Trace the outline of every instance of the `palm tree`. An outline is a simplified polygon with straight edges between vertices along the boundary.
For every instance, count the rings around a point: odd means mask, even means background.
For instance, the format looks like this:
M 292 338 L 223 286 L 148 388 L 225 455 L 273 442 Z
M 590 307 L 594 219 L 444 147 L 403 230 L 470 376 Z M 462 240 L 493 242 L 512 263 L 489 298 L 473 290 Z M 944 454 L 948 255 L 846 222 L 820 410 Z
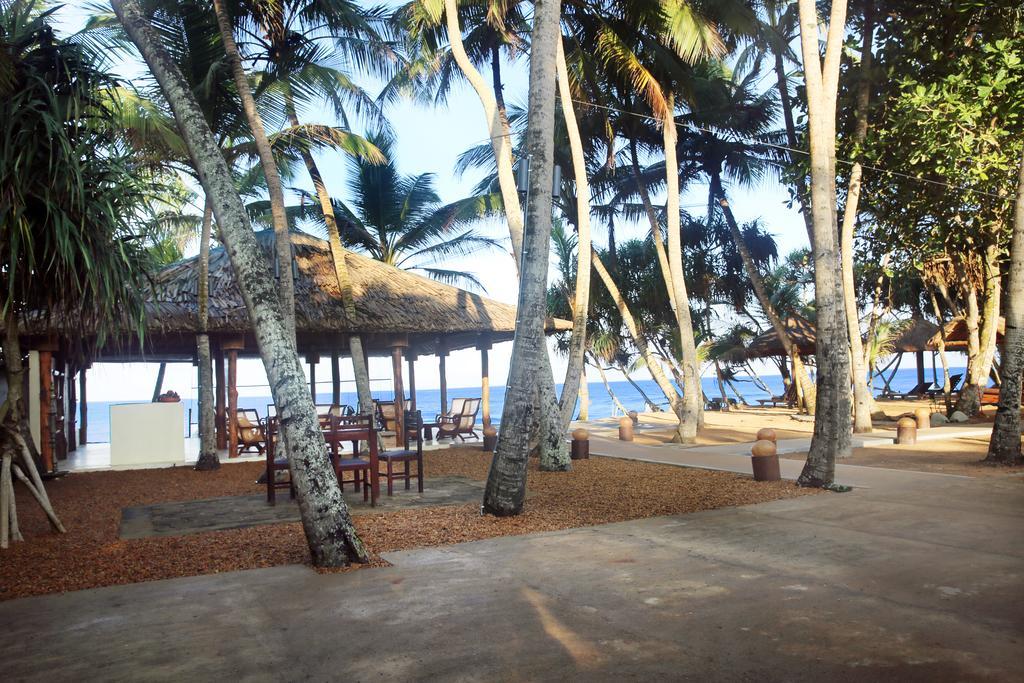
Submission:
M 8 392 L 0 410 L 0 548 L 23 538 L 18 527 L 12 477 L 21 481 L 45 511 L 53 528 L 63 534 L 64 528 L 50 503 L 36 464 L 36 455 L 29 432 L 23 387 L 24 369 L 18 328 L 28 315 L 41 315 L 54 328 L 68 327 L 68 336 L 73 338 L 94 327 L 98 344 L 112 329 L 125 325 L 142 330 L 144 273 L 151 267 L 143 218 L 149 218 L 148 199 L 161 191 L 165 180 L 137 161 L 121 131 L 110 123 L 117 117 L 108 92 L 119 84 L 102 68 L 103 58 L 86 44 L 55 38 L 42 2 L 0 2 L 0 37 L 2 61 L 0 84 L 0 178 L 4 209 L 0 218 L 0 308 L 3 312 L 3 362 Z
M 349 160 L 350 175 L 348 185 L 351 203 L 335 203 L 335 210 L 340 218 L 340 239 L 349 246 L 364 252 L 374 259 L 393 266 L 421 272 L 434 279 L 452 284 L 462 284 L 481 289 L 482 285 L 474 274 L 437 265 L 445 259 L 499 246 L 499 242 L 478 232 L 474 224 L 500 210 L 502 205 L 496 196 L 470 197 L 443 205 L 434 187 L 434 174 L 401 175 L 394 160 L 394 140 L 389 132 L 380 129 L 367 138 L 389 161 L 381 165 L 362 157 Z
M 1001 374 L 1002 380 L 997 411 L 986 461 L 1009 465 L 1021 464 L 1020 413 L 1022 382 L 1022 368 L 1024 364 L 1024 265 L 1024 158 L 1022 158 L 1018 178 L 1018 185 L 1015 200 L 1014 226 L 1010 251 L 1010 262 L 1005 311 L 1006 329 L 1003 346 Z
M 111 5 L 159 83 L 204 180 L 204 187 L 213 207 L 223 241 L 251 320 L 277 407 L 293 418 L 282 422 L 282 433 L 304 529 L 314 564 L 322 566 L 339 566 L 354 561 L 365 562 L 368 556 L 353 526 L 351 517 L 330 464 L 323 456 L 326 447 L 305 382 L 294 341 L 294 331 L 283 322 L 281 302 L 267 277 L 269 268 L 258 247 L 247 216 L 228 166 L 183 76 L 161 44 L 159 37 L 135 0 L 113 0 Z
M 849 386 L 850 367 L 842 281 L 836 274 L 840 271 L 837 237 L 835 165 L 836 109 L 840 60 L 846 19 L 846 0 L 832 0 L 824 59 L 819 55 L 818 20 L 817 9 L 813 0 L 799 0 L 802 51 L 807 94 L 811 173 L 810 193 L 813 224 L 815 295 L 817 314 L 817 339 L 816 350 L 818 385 L 814 431 L 806 462 L 798 481 L 804 486 L 827 486 L 833 483 L 836 458 L 849 456 L 851 448 L 851 428 Z

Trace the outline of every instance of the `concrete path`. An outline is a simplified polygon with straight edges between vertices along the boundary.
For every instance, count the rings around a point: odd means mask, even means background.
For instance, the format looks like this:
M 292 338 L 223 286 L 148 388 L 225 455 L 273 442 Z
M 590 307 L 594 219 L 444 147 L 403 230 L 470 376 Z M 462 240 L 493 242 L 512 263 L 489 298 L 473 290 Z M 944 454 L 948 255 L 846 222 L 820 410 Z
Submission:
M 394 567 L 324 575 L 295 566 L 155 582 L 0 603 L 0 665 L 4 681 L 163 680 L 457 680 L 932 681 L 955 680 L 1024 680 L 1024 536 L 1024 484 L 1012 479 L 979 480 L 919 476 L 903 485 L 810 496 L 753 506 L 390 554 Z

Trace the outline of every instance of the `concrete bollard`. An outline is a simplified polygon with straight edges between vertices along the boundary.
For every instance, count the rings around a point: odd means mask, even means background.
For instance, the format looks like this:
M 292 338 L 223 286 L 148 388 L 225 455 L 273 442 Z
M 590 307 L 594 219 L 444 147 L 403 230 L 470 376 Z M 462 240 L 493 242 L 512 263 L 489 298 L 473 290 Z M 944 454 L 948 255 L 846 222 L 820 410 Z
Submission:
M 589 459 L 589 434 L 587 430 L 582 428 L 574 429 L 572 433 L 571 451 L 570 455 L 572 460 L 583 459 Z
M 912 445 L 916 444 L 917 428 L 918 424 L 916 418 L 906 417 L 901 417 L 897 423 L 897 433 L 896 444 L 901 445 Z
M 623 441 L 633 441 L 634 435 L 634 424 L 631 418 L 627 416 L 625 416 L 619 419 L 619 439 Z
M 628 412 L 628 416 L 631 420 L 634 427 L 639 424 L 639 419 L 638 412 L 634 410 Z
M 775 430 L 770 428 L 762 428 L 757 432 L 756 436 L 756 440 L 759 441 L 765 440 L 766 441 L 777 442 L 777 436 Z
M 914 410 L 914 415 L 916 420 L 917 428 L 920 430 L 929 429 L 931 426 L 930 417 L 931 413 L 931 409 L 927 407 L 920 407 Z
M 496 449 L 498 430 L 493 425 L 489 425 L 483 428 L 483 450 L 486 452 L 492 452 Z
M 776 445 L 774 441 L 763 439 L 756 442 L 752 448 L 751 453 L 752 470 L 755 481 L 777 481 L 781 479 L 780 468 Z

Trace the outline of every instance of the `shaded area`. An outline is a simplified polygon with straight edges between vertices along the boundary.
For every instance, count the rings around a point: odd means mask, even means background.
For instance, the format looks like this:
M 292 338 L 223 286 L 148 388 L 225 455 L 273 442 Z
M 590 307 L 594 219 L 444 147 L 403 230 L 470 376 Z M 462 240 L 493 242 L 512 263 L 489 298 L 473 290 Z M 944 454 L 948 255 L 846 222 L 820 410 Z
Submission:
M 284 492 L 278 496 L 276 505 L 268 505 L 264 494 L 233 496 L 132 507 L 123 509 L 119 536 L 123 539 L 184 535 L 270 524 L 301 521 L 297 504 Z M 344 495 L 353 515 L 475 502 L 482 498 L 483 482 L 457 477 L 426 479 L 425 492 L 405 491 L 399 484 L 392 498 L 382 494 L 375 509 L 362 500 L 362 494 L 347 488 Z

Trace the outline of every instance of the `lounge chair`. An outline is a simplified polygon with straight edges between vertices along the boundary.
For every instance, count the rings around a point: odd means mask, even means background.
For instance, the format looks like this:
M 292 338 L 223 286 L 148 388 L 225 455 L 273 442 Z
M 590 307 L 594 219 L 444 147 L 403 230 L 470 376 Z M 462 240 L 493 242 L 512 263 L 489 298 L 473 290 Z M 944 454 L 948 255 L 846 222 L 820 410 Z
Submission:
M 759 406 L 764 407 L 769 404 L 773 407 L 777 407 L 781 405 L 788 407 L 795 405 L 796 401 L 796 384 L 794 380 L 782 395 L 774 395 L 767 399 L 757 399 Z
M 237 451 L 235 455 L 239 456 L 254 449 L 257 454 L 262 455 L 266 452 L 266 430 L 263 422 L 255 409 L 238 409 L 236 413 L 237 431 Z
M 453 404 L 453 411 L 445 415 L 439 416 L 436 439 L 457 437 L 464 442 L 466 434 L 479 439 L 479 435 L 475 431 L 476 421 L 481 403 L 481 398 L 471 398 L 467 399 L 454 399 Z M 463 401 L 461 409 L 458 413 L 454 412 L 455 403 L 459 400 Z
M 423 493 L 423 437 L 422 433 L 423 423 L 421 411 L 405 411 L 404 416 L 405 434 L 401 448 L 382 451 L 379 455 L 379 461 L 386 464 L 387 496 L 393 495 L 393 480 L 405 481 L 405 489 L 410 490 L 410 482 L 412 478 L 417 479 L 419 492 Z M 393 466 L 398 463 L 402 463 L 404 467 L 404 473 L 396 473 Z M 414 460 L 417 464 L 416 473 L 412 475 L 411 464 Z
M 927 380 L 917 384 L 914 388 L 906 392 L 884 392 L 877 398 L 897 400 L 915 399 L 928 396 L 929 389 L 933 386 L 933 382 Z
M 959 390 L 963 374 L 957 374 L 950 376 L 950 394 L 954 393 Z M 929 397 L 935 398 L 945 393 L 943 388 L 936 385 L 924 392 Z

